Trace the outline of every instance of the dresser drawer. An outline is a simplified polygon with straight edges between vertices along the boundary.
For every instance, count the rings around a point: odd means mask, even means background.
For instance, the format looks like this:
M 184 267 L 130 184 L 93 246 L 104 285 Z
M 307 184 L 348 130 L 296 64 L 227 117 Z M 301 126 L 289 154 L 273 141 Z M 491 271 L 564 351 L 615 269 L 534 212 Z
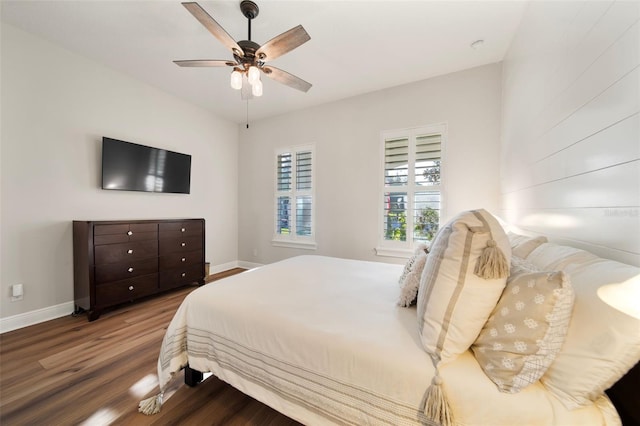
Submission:
M 203 247 L 202 236 L 193 236 L 189 237 L 185 236 L 186 237 L 161 239 L 159 241 L 159 255 L 162 256 L 174 253 L 185 253 L 196 250 L 201 250 Z
M 158 268 L 158 257 L 153 258 L 109 264 L 95 266 L 95 283 L 102 283 L 130 278 L 157 272 Z
M 95 258 L 94 262 L 96 265 L 103 264 L 120 262 L 137 260 L 154 257 L 158 256 L 158 242 L 155 238 L 151 240 L 130 242 L 118 244 L 112 244 L 95 246 Z
M 131 300 L 156 293 L 158 290 L 158 273 L 147 275 L 109 283 L 96 285 L 96 306 L 107 306 Z
M 130 224 L 116 224 L 94 225 L 94 244 L 96 245 L 120 243 L 158 239 L 158 223 L 146 223 L 138 224 L 132 223 Z
M 160 271 L 176 268 L 184 267 L 190 265 L 197 264 L 201 264 L 203 261 L 203 254 L 202 250 L 197 250 L 184 253 L 174 253 L 159 257 L 159 267 Z
M 159 283 L 161 291 L 162 290 L 183 286 L 193 283 L 202 282 L 204 275 L 203 264 L 198 264 L 160 272 Z
M 160 223 L 159 226 L 160 239 L 169 238 L 180 238 L 187 236 L 201 235 L 203 231 L 203 222 L 199 220 L 193 220 L 189 221 L 174 222 Z

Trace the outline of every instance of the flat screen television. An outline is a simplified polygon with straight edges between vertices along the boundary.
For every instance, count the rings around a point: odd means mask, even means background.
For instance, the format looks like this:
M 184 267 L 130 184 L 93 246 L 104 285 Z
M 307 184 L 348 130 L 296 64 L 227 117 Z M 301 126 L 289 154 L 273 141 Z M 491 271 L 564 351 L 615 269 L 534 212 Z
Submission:
M 102 149 L 102 189 L 109 190 L 116 190 L 190 194 L 190 186 L 191 156 L 189 155 L 109 138 L 103 136 Z

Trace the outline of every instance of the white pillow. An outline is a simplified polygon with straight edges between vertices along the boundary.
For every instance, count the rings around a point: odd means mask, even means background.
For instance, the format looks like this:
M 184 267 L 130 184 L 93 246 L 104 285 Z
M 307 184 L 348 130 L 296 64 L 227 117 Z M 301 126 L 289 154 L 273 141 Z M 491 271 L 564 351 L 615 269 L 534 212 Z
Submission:
M 435 364 L 453 359 L 468 349 L 475 340 L 495 306 L 505 286 L 508 274 L 511 254 L 510 244 L 506 234 L 495 218 L 485 210 L 475 210 L 461 213 L 441 228 L 433 241 L 421 279 L 417 302 L 418 321 L 422 342 L 425 349 L 431 356 Z M 496 278 L 483 278 L 477 274 Z
M 542 244 L 548 242 L 547 238 L 543 236 L 533 237 L 529 237 L 509 232 L 508 235 L 511 245 L 512 251 L 512 255 L 524 259 L 526 259 L 529 254 L 535 249 Z
M 515 255 L 512 259 L 511 274 L 501 298 L 472 347 L 475 356 L 485 373 L 498 387 L 501 392 L 514 393 L 539 380 L 551 364 L 564 342 L 573 307 L 574 295 L 568 276 L 563 272 L 548 272 L 538 271 L 533 265 L 516 261 Z
M 397 305 L 404 307 L 408 307 L 415 304 L 418 292 L 421 275 L 425 266 L 428 252 L 428 247 L 424 244 L 420 244 L 406 264 L 402 274 L 399 280 L 400 290 L 401 288 L 400 295 Z
M 566 265 L 564 270 L 571 275 L 575 297 L 574 309 L 564 345 L 541 380 L 542 384 L 556 396 L 568 410 L 591 404 L 640 360 L 640 319 L 627 315 L 608 305 L 599 298 L 597 292 L 599 288 L 605 285 L 625 282 L 636 288 L 640 287 L 640 268 L 605 259 L 594 259 L 582 254 L 574 253 L 573 262 L 561 262 Z M 579 254 L 585 260 L 581 263 L 575 261 Z

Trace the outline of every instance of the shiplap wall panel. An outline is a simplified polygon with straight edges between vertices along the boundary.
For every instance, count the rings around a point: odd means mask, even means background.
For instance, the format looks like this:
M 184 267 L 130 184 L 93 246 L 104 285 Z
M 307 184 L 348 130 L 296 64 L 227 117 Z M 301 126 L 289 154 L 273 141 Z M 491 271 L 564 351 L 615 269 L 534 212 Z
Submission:
M 511 205 L 517 204 L 518 208 L 527 209 L 532 209 L 536 208 L 547 209 L 604 208 L 608 207 L 615 208 L 637 206 L 640 202 L 640 170 L 638 166 L 640 159 L 620 165 L 574 176 L 569 179 L 562 179 L 545 183 L 503 195 Z
M 569 2 L 531 2 L 503 65 L 503 117 L 501 175 L 503 217 L 528 233 L 547 235 L 550 239 L 587 249 L 600 255 L 640 266 L 640 22 L 640 2 Z
M 599 131 L 638 112 L 640 103 L 637 96 L 629 96 L 633 93 L 638 93 L 640 74 L 640 70 L 636 68 L 609 87 L 592 100 L 579 108 L 566 119 L 550 130 L 543 153 L 545 157 L 583 140 L 595 134 Z
M 627 263 L 633 263 L 640 249 L 640 239 L 629 238 L 629 235 L 638 235 L 640 231 L 640 224 L 633 209 L 623 208 L 591 208 L 589 209 L 567 209 L 559 210 L 533 209 L 529 210 L 523 209 L 518 210 L 516 217 L 520 227 L 533 234 L 553 235 L 553 241 L 559 243 L 567 243 L 575 247 L 583 248 L 601 256 L 615 259 Z M 608 219 L 607 227 L 601 227 L 603 218 Z M 590 229 L 588 236 L 583 230 Z

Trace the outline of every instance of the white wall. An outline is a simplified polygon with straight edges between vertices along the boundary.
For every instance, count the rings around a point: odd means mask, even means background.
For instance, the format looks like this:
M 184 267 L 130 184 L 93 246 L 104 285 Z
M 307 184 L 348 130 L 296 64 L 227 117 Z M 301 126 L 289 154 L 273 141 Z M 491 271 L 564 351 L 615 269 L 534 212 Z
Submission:
M 374 250 L 382 225 L 379 221 L 381 168 L 380 131 L 446 122 L 448 126 L 448 140 L 445 148 L 446 174 L 446 188 L 443 221 L 464 209 L 484 207 L 492 211 L 499 208 L 499 196 L 500 64 L 494 64 L 347 99 L 257 122 L 240 131 L 239 259 L 250 262 L 267 263 L 310 251 L 271 247 L 275 219 L 273 196 L 274 186 L 275 148 L 312 143 L 316 145 L 316 228 L 318 249 L 312 253 L 349 258 L 393 262 L 403 260 L 376 256 Z
M 58 306 L 68 307 L 73 300 L 72 219 L 93 220 L 205 217 L 206 222 L 206 256 L 213 266 L 235 261 L 237 257 L 237 158 L 238 128 L 236 124 L 219 119 L 206 111 L 10 26 L 2 24 L 1 113 L 1 200 L 2 206 L 0 319 Z M 102 135 L 185 153 L 192 155 L 192 183 L 190 195 L 105 191 L 100 189 Z M 9 302 L 10 285 L 24 283 L 24 300 Z
M 530 2 L 503 66 L 502 214 L 526 232 L 544 234 L 554 241 L 568 243 L 623 262 L 640 265 L 640 141 L 639 122 L 640 100 L 640 35 L 639 30 L 640 2 Z

